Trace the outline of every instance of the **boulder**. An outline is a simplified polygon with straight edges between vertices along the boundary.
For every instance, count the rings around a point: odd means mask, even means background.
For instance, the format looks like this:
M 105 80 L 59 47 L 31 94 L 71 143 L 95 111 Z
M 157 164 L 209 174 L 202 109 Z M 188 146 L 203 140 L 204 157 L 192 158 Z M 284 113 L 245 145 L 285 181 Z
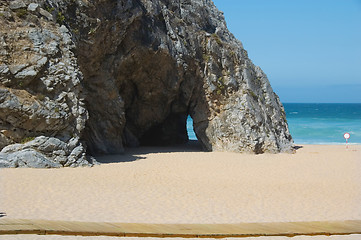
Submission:
M 42 154 L 32 149 L 24 149 L 26 150 L 21 150 L 17 151 L 7 154 L 0 152 L 0 167 L 11 167 L 15 168 L 19 167 L 32 168 L 57 168 L 63 166 L 60 164 L 55 163 L 46 157 Z
M 0 153 L 0 167 L 31 167 L 40 168 L 63 167 L 91 166 L 98 163 L 93 159 L 87 158 L 85 154 L 85 150 L 82 144 L 77 138 L 70 139 L 71 145 L 57 138 L 51 137 L 40 136 L 23 144 L 12 144 L 3 148 Z
M 39 11 L 40 15 L 41 15 L 47 19 L 47 20 L 52 21 L 53 19 L 53 18 L 52 14 L 42 8 L 39 8 Z
M 26 6 L 24 2 L 20 0 L 12 0 L 11 2 L 10 0 L 9 7 L 11 10 L 15 10 L 23 8 L 27 7 Z
M 30 3 L 28 6 L 27 10 L 33 12 L 37 11 L 39 7 L 39 4 L 35 3 Z

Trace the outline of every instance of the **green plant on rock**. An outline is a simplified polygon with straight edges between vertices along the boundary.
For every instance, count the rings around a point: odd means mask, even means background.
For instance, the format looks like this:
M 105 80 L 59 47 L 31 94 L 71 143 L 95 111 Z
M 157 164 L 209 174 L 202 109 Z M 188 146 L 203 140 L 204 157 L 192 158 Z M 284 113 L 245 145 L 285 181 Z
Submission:
M 36 96 L 38 100 L 43 101 L 45 98 L 46 97 L 42 94 L 40 93 L 39 92 Z
M 258 99 L 257 95 L 251 90 L 248 90 L 248 92 L 256 101 Z
M 204 62 L 208 63 L 210 60 L 210 55 L 206 54 L 203 54 L 203 57 L 202 55 Z
M 223 92 L 224 94 L 224 92 L 226 88 L 224 80 L 224 77 L 222 76 L 218 78 L 217 85 L 217 89 L 216 91 L 217 95 L 221 95 Z
M 224 81 L 224 77 L 222 76 L 218 78 L 218 82 L 223 85 L 225 85 Z
M 215 33 L 213 33 L 212 36 L 215 40 L 217 43 L 217 44 L 222 45 L 222 41 L 219 36 Z
M 28 12 L 27 11 L 26 9 L 17 9 L 16 11 L 16 15 L 20 18 L 22 18 L 26 16 Z
M 261 86 L 262 84 L 262 77 L 256 77 L 255 80 L 255 84 L 256 82 L 257 86 Z
M 287 122 L 286 117 L 285 115 L 281 114 L 281 119 L 286 122 Z
M 258 96 L 251 90 L 249 89 L 245 89 L 247 90 L 243 90 L 242 93 L 246 95 L 250 95 L 253 99 L 257 101 L 258 100 Z
M 55 8 L 50 6 L 46 6 L 46 11 L 49 11 L 47 12 L 51 13 L 56 10 L 55 9 Z
M 79 34 L 79 29 L 75 28 L 77 29 L 72 29 L 73 33 L 78 34 Z
M 31 141 L 35 139 L 35 137 L 27 137 L 23 138 L 20 142 L 22 144 L 24 144 Z
M 216 91 L 217 95 L 221 95 L 222 94 L 224 90 L 224 86 L 219 86 L 218 84 L 217 89 Z
M 241 51 L 243 55 L 247 58 L 248 58 L 248 52 L 246 50 L 242 49 Z
M 186 40 L 184 38 L 182 41 L 184 46 L 187 46 L 188 44 Z
M 97 29 L 98 28 L 91 28 L 88 33 L 90 35 L 95 33 Z
M 57 15 L 57 23 L 61 25 L 64 23 L 65 19 L 65 16 L 62 14 L 63 13 L 59 11 Z

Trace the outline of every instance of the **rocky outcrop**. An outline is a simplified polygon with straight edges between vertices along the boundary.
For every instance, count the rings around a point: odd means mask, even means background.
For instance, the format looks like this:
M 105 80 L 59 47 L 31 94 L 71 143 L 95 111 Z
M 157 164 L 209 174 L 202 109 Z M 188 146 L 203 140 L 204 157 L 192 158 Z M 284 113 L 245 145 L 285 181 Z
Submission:
M 0 166 L 30 166 L 34 167 L 77 166 L 90 163 L 85 158 L 85 149 L 80 140 L 88 116 L 85 106 L 82 84 L 83 76 L 79 69 L 78 63 L 73 51 L 75 46 L 71 38 L 71 34 L 65 26 L 61 26 L 42 14 L 47 6 L 23 1 L 1 1 L 0 58 L 0 146 L 2 150 L 0 154 Z M 44 155 L 40 142 L 46 143 L 46 154 Z M 75 159 L 72 155 L 73 151 L 80 152 Z
M 210 0 L 182 0 L 178 1 L 162 0 L 92 0 L 88 1 L 76 0 L 16 1 L 1 1 L 0 12 L 1 29 L 0 68 L 0 146 L 3 150 L 0 155 L 0 164 L 7 162 L 12 166 L 23 166 L 22 162 L 26 157 L 16 157 L 18 164 L 11 155 L 28 156 L 32 154 L 50 167 L 63 166 L 76 166 L 90 164 L 84 154 L 123 152 L 125 146 L 136 146 L 144 144 L 166 144 L 187 142 L 186 119 L 189 114 L 193 118 L 195 133 L 205 150 L 216 151 L 252 152 L 256 153 L 292 151 L 292 142 L 282 105 L 270 85 L 266 76 L 259 67 L 253 65 L 242 45 L 227 29 L 223 16 Z M 46 142 L 59 141 L 63 144 L 51 144 L 50 151 L 45 152 L 39 148 L 39 140 Z

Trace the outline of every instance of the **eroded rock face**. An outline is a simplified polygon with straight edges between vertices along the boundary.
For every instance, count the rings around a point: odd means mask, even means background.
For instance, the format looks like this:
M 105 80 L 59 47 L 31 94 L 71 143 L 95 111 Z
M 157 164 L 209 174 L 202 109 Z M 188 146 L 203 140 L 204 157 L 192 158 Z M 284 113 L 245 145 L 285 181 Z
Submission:
M 44 18 L 37 10 L 41 9 L 30 2 L 20 1 L 1 1 L 0 34 L 0 146 L 0 166 L 27 166 L 36 167 L 77 166 L 91 163 L 85 159 L 85 149 L 80 141 L 80 137 L 85 127 L 85 123 L 88 118 L 88 113 L 84 106 L 82 88 L 83 77 L 78 65 L 77 60 L 73 52 L 75 46 L 71 38 L 71 34 L 66 27 Z M 32 140 L 40 141 L 37 137 L 56 140 L 62 142 L 62 147 L 50 144 L 45 154 Z M 74 159 L 70 156 L 75 148 L 82 149 L 81 153 Z
M 62 158 L 71 159 L 73 149 L 79 147 L 78 161 L 70 160 L 55 160 L 59 155 L 40 152 L 36 146 L 27 143 L 18 145 L 12 153 L 25 151 L 28 157 L 30 149 L 41 153 L 50 162 L 46 167 L 87 165 L 86 154 L 123 152 L 125 146 L 137 146 L 143 144 L 161 145 L 186 142 L 188 138 L 186 130 L 186 117 L 191 115 L 197 137 L 206 150 L 262 153 L 269 152 L 292 151 L 292 139 L 289 133 L 283 108 L 277 96 L 273 91 L 265 74 L 251 62 L 241 44 L 227 29 L 223 14 L 219 12 L 210 0 L 183 0 L 179 1 L 155 0 L 106 0 L 20 1 L 10 3 L 1 0 L 0 10 L 2 26 L 0 40 L 0 110 L 0 147 L 22 142 L 27 138 L 41 136 L 58 139 L 67 146 L 72 142 L 72 147 L 54 148 L 54 152 L 63 151 Z M 0 166 L 2 160 L 9 151 L 3 149 L 0 158 Z

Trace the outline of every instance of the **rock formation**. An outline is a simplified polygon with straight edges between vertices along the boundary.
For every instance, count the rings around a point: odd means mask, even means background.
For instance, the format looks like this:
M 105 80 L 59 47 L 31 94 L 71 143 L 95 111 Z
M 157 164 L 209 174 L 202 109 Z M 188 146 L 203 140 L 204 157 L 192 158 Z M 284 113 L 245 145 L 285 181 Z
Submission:
M 227 29 L 222 12 L 218 11 L 211 0 L 61 0 L 20 0 L 6 1 L 0 0 L 0 7 L 0 134 L 0 167 L 53 167 L 91 165 L 94 161 L 86 156 L 98 153 L 122 153 L 126 145 L 132 147 L 148 144 L 160 145 L 186 142 L 188 138 L 186 130 L 186 117 L 192 115 L 196 136 L 206 151 L 252 152 L 256 153 L 292 151 L 292 139 L 289 133 L 284 111 L 279 99 L 272 89 L 266 76 L 259 67 L 253 65 L 242 45 Z

